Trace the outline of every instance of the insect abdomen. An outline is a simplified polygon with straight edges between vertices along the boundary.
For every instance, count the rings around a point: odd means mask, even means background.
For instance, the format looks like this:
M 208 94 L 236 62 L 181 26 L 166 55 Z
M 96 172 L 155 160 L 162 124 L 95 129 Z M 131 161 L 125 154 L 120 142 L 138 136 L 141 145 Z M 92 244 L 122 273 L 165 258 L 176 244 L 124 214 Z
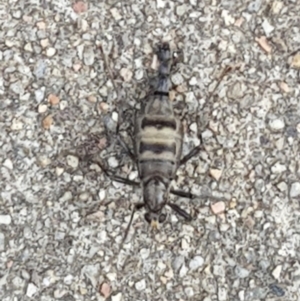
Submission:
M 179 119 L 174 116 L 173 107 L 169 99 L 169 87 L 170 89 L 169 79 L 171 64 L 171 52 L 168 44 L 163 44 L 159 51 L 158 56 L 160 63 L 158 79 L 158 83 L 154 94 L 147 99 L 139 116 L 137 116 L 135 127 L 135 149 L 138 160 L 139 171 L 141 179 L 150 178 L 153 176 L 158 175 L 171 180 L 175 175 L 181 155 L 183 137 L 182 125 Z

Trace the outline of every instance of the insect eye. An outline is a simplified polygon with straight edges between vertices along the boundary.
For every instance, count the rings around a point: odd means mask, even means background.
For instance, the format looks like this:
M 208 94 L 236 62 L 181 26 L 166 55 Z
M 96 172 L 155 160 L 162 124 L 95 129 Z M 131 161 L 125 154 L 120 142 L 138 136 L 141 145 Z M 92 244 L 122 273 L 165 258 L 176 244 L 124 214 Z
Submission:
M 161 214 L 159 217 L 159 223 L 163 223 L 166 219 L 166 214 Z
M 147 222 L 150 223 L 151 221 L 150 214 L 149 213 L 145 213 L 144 217 Z

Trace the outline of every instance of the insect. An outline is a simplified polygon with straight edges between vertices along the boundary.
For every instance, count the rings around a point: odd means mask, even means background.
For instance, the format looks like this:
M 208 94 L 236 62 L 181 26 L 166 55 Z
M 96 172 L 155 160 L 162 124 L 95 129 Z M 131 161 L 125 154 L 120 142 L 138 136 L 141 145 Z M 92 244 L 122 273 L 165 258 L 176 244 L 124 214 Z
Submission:
M 156 87 L 154 92 L 148 95 L 141 105 L 140 111 L 135 113 L 134 138 L 134 154 L 120 136 L 118 135 L 119 142 L 137 165 L 138 173 L 141 183 L 137 182 L 118 176 L 111 174 L 102 167 L 103 171 L 113 180 L 129 185 L 136 186 L 141 186 L 143 193 L 143 201 L 135 205 L 123 239 L 122 244 L 125 241 L 135 213 L 138 209 L 145 208 L 144 218 L 150 224 L 152 228 L 158 228 L 160 224 L 166 220 L 165 206 L 168 206 L 187 221 L 192 221 L 192 216 L 176 204 L 169 201 L 169 197 L 170 193 L 185 197 L 192 198 L 195 196 L 190 193 L 179 190 L 173 190 L 171 185 L 176 175 L 178 168 L 200 152 L 202 145 L 202 140 L 200 135 L 200 144 L 192 149 L 188 154 L 182 157 L 183 134 L 184 136 L 182 121 L 174 112 L 172 103 L 169 98 L 170 82 L 170 74 L 173 60 L 173 56 L 168 43 L 162 43 L 158 48 L 157 55 L 159 62 L 158 78 Z

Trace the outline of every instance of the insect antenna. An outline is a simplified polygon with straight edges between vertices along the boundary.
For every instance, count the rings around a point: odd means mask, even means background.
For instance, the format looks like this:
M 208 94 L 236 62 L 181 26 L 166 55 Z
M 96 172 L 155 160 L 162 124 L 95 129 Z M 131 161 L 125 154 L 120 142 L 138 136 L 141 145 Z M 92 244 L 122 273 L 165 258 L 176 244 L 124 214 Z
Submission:
M 129 230 L 132 223 L 135 212 L 140 209 L 144 207 L 146 205 L 143 203 L 137 203 L 134 207 L 134 209 L 132 211 L 131 217 L 124 234 L 124 236 L 122 240 L 120 245 L 120 249 L 122 249 L 124 243 L 128 235 Z

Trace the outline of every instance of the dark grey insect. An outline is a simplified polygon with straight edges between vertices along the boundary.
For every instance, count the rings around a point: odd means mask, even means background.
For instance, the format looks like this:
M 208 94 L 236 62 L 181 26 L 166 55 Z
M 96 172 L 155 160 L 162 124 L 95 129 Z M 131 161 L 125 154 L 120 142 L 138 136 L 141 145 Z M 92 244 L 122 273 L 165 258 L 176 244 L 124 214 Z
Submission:
M 140 111 L 136 113 L 135 117 L 134 136 L 134 154 L 118 133 L 118 139 L 120 143 L 136 164 L 138 168 L 138 172 L 141 183 L 137 182 L 112 174 L 102 166 L 103 171 L 113 180 L 129 185 L 136 186 L 141 186 L 143 191 L 143 202 L 136 204 L 132 212 L 130 221 L 127 228 L 123 239 L 123 243 L 127 235 L 134 216 L 135 211 L 144 207 L 146 211 L 144 216 L 146 220 L 153 228 L 157 228 L 159 224 L 164 222 L 166 218 L 166 214 L 163 209 L 167 205 L 185 219 L 189 221 L 192 220 L 191 215 L 174 203 L 169 201 L 169 195 L 170 193 L 180 196 L 190 198 L 196 197 L 190 193 L 179 190 L 175 190 L 171 188 L 171 184 L 175 177 L 179 167 L 198 154 L 202 147 L 202 140 L 200 135 L 200 144 L 192 149 L 189 153 L 182 158 L 183 130 L 183 126 L 179 117 L 175 116 L 172 103 L 169 98 L 170 82 L 170 75 L 173 56 L 168 43 L 163 43 L 158 48 L 157 54 L 160 64 L 158 72 L 158 77 L 156 89 L 142 102 Z M 119 132 L 119 123 L 116 131 Z M 222 77 L 227 73 L 223 72 Z

